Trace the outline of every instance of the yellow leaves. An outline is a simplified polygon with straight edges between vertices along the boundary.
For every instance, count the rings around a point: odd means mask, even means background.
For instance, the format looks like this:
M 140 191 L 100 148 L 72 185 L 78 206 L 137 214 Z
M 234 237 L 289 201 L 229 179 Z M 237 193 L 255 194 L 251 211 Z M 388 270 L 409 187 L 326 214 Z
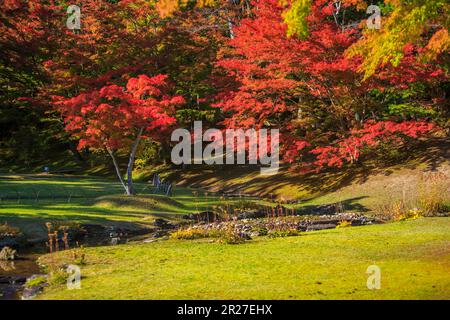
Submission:
M 290 37 L 295 35 L 301 38 L 305 38 L 308 34 L 307 16 L 309 15 L 312 4 L 312 0 L 279 0 L 280 5 L 288 8 L 283 14 L 284 20 L 288 27 L 287 34 Z M 358 10 L 363 10 L 367 8 L 367 3 L 363 0 L 345 0 L 341 1 L 344 6 L 354 6 Z
M 92 61 L 97 61 L 99 57 L 99 54 L 94 54 L 92 55 L 88 58 Z
M 289 9 L 283 13 L 283 17 L 288 27 L 287 33 L 288 37 L 294 36 L 295 35 L 304 38 L 308 36 L 308 28 L 306 19 L 310 11 L 310 8 L 312 4 L 312 0 L 293 0 L 291 5 Z M 283 5 L 286 5 L 287 1 L 286 0 L 282 0 L 279 2 Z
M 366 28 L 363 32 L 363 38 L 348 49 L 346 53 L 347 57 L 362 56 L 364 60 L 359 70 L 364 73 L 365 80 L 374 74 L 380 65 L 387 63 L 398 66 L 404 55 L 403 51 L 406 45 L 412 43 L 422 43 L 424 32 L 431 26 L 440 28 L 431 38 L 425 48 L 425 52 L 422 56 L 424 61 L 430 61 L 450 48 L 449 25 L 450 6 L 447 0 L 412 0 L 408 1 L 394 0 L 385 0 L 385 4 L 389 6 L 392 10 L 388 16 L 382 16 L 381 29 L 370 30 Z M 288 36 L 308 37 L 307 19 L 313 2 L 312 0 L 279 0 L 280 5 L 288 8 L 282 15 L 288 27 Z M 368 7 L 365 0 L 343 0 L 342 5 L 347 6 L 355 6 L 359 11 Z
M 434 34 L 430 40 L 426 48 L 427 52 L 424 57 L 430 60 L 436 58 L 438 54 L 448 49 L 449 45 L 449 37 L 445 25 L 449 22 L 446 20 L 449 13 L 449 5 L 442 1 L 429 1 L 417 0 L 406 2 L 395 0 L 386 0 L 392 6 L 393 10 L 389 16 L 382 17 L 382 28 L 379 30 L 364 30 L 362 39 L 349 48 L 346 53 L 349 58 L 356 56 L 362 56 L 364 60 L 359 70 L 364 73 L 364 79 L 368 78 L 374 74 L 379 66 L 386 63 L 390 63 L 394 66 L 397 66 L 403 58 L 403 50 L 406 45 L 412 43 L 418 43 L 422 41 L 423 33 L 428 27 L 431 24 L 444 26 L 444 27 Z
M 178 10 L 184 7 L 186 7 L 189 2 L 189 0 L 160 0 L 156 3 L 156 7 L 161 17 L 168 17 L 172 15 Z M 218 0 L 198 0 L 196 4 L 199 7 L 211 6 L 216 4 Z

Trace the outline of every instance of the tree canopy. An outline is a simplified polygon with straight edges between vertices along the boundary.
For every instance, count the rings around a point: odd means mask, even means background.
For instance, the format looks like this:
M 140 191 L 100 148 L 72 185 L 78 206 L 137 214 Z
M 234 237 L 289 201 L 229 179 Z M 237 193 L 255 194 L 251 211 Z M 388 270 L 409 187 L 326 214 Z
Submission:
M 2 145 L 7 146 L 4 159 L 15 161 L 21 152 L 17 145 L 27 145 L 30 149 L 28 162 L 45 158 L 50 145 L 66 150 L 81 159 L 92 151 L 108 150 L 119 160 L 126 155 L 129 161 L 146 153 L 146 146 L 158 147 L 158 160 L 167 159 L 170 147 L 167 130 L 174 126 L 191 129 L 195 120 L 204 120 L 205 127 L 234 128 L 279 128 L 281 132 L 281 148 L 284 161 L 305 170 L 317 170 L 351 164 L 390 145 L 404 143 L 448 128 L 449 6 L 446 1 L 376 1 L 382 16 L 381 29 L 369 29 L 365 23 L 370 17 L 365 8 L 373 2 L 358 0 L 337 1 L 315 0 L 251 0 L 209 1 L 87 0 L 80 4 L 82 19 L 79 31 L 66 28 L 68 2 L 55 0 L 41 1 L 3 0 L 0 12 L 0 70 L 2 129 Z M 136 96 L 136 83 L 150 90 Z M 23 135 L 15 128 L 27 128 Z

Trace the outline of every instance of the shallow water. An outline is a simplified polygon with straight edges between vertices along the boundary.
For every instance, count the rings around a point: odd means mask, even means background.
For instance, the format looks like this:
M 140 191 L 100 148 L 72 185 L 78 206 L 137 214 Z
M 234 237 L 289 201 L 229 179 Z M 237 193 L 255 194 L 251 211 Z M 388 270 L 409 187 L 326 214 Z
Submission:
M 36 262 L 39 254 L 27 254 L 22 256 L 18 259 L 13 261 L 0 261 L 0 300 L 13 300 L 20 299 L 23 288 L 26 278 L 32 275 L 41 273 L 40 269 Z
M 17 249 L 18 258 L 13 261 L 0 261 L 0 300 L 16 300 L 21 299 L 24 283 L 26 282 L 26 278 L 36 274 L 42 274 L 44 273 L 36 262 L 40 255 L 48 253 L 48 248 L 42 245 L 35 245 L 34 247 L 22 248 Z M 143 236 L 129 235 L 125 236 L 123 235 L 117 240 L 111 239 L 109 235 L 98 235 L 86 236 L 78 241 L 71 241 L 71 247 L 77 247 L 79 246 L 92 247 L 114 245 L 118 245 L 123 244 L 132 239 L 143 237 Z

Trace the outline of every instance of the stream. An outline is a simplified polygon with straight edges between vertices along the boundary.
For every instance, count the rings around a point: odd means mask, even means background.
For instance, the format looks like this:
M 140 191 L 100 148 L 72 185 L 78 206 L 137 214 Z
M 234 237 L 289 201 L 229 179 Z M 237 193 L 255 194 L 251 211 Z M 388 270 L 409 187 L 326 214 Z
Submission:
M 48 248 L 45 244 L 45 240 L 40 244 L 36 244 L 24 247 L 17 247 L 17 257 L 11 261 L 6 261 L 0 260 L 0 300 L 21 300 L 26 279 L 34 275 L 41 275 L 45 273 L 37 264 L 37 260 L 41 255 L 49 253 Z M 144 229 L 131 231 L 127 230 L 120 230 L 89 225 L 84 227 L 89 231 L 81 238 L 70 241 L 70 248 L 79 246 L 92 247 L 123 244 L 129 241 L 141 240 L 145 238 L 152 237 L 155 233 L 150 229 Z M 61 242 L 60 248 L 64 247 Z
M 22 255 L 17 259 L 12 261 L 0 261 L 0 300 L 16 300 L 21 299 L 22 290 L 27 278 L 35 274 L 40 274 L 42 272 L 36 262 L 37 258 L 39 257 L 39 253 L 33 252 L 30 252 Z

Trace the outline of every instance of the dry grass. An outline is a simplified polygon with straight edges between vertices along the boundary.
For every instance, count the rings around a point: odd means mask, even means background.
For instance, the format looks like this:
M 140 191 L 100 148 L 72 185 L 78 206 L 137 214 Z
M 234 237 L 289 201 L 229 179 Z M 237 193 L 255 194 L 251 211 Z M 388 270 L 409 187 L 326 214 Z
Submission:
M 384 220 L 389 220 L 398 221 L 410 219 L 415 219 L 422 216 L 432 216 L 441 215 L 449 212 L 449 206 L 450 200 L 449 191 L 449 177 L 443 172 L 437 172 L 423 172 L 415 179 L 408 184 L 404 183 L 401 190 L 402 194 L 402 198 L 395 198 L 389 193 L 386 199 L 378 204 L 376 212 L 379 217 Z
M 426 216 L 431 216 L 437 213 L 441 213 L 449 211 L 448 203 L 450 202 L 450 196 L 449 177 L 445 174 L 441 172 L 429 172 L 421 175 L 418 182 L 418 207 L 423 211 Z

